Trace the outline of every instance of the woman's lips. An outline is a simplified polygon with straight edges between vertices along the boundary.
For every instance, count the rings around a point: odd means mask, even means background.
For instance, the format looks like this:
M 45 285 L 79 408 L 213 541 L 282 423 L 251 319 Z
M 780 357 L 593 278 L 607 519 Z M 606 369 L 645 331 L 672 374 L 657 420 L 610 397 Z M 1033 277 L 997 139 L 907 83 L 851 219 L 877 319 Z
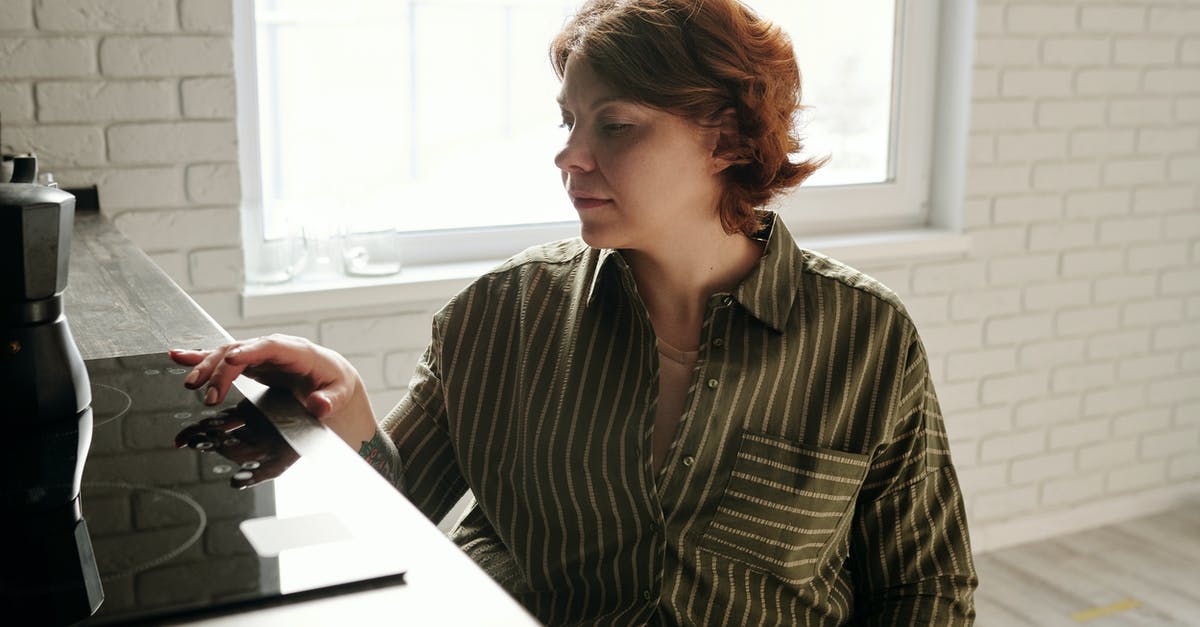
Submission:
M 571 199 L 574 206 L 577 210 L 584 210 L 596 208 L 611 202 L 610 199 L 583 197 L 572 197 Z

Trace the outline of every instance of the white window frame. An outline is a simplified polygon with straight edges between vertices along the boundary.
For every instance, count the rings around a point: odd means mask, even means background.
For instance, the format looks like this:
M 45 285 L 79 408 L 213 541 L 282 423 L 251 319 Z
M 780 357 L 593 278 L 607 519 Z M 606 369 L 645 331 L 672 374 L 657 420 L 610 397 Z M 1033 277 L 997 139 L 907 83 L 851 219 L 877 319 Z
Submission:
M 773 206 L 805 244 L 818 249 L 822 241 L 859 251 L 858 258 L 864 258 L 863 246 L 876 247 L 894 234 L 900 252 L 917 250 L 920 240 L 931 235 L 945 240 L 932 248 L 952 253 L 965 250 L 967 243 L 960 230 L 967 149 L 976 0 L 897 0 L 895 64 L 888 182 L 800 188 Z M 423 232 L 404 235 L 406 271 L 384 283 L 418 282 L 442 275 L 439 266 L 456 276 L 501 260 L 529 246 L 579 235 L 576 222 Z M 234 36 L 242 197 L 243 239 L 248 248 L 263 240 L 262 195 L 253 2 L 234 2 Z M 327 280 L 320 286 L 305 285 L 303 280 L 272 287 L 248 286 L 243 295 L 265 295 L 331 289 Z M 345 285 L 365 285 L 363 280 L 344 277 Z M 880 258 L 883 253 L 866 251 L 865 258 Z M 259 313 L 269 313 L 277 308 L 268 306 Z M 244 298 L 244 313 L 250 313 Z

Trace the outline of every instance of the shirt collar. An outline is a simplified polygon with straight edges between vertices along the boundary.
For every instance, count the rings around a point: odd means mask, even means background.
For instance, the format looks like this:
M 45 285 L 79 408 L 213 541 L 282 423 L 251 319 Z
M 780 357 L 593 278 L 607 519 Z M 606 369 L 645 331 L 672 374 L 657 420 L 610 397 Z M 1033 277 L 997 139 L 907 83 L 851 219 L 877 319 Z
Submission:
M 781 332 L 785 328 L 793 306 L 800 293 L 800 275 L 803 263 L 803 255 L 787 228 L 774 212 L 763 211 L 765 227 L 752 237 L 758 240 L 765 240 L 764 254 L 756 266 L 731 293 L 732 297 L 753 316 L 774 330 Z M 628 273 L 629 269 L 625 260 L 618 250 L 600 248 L 593 271 L 587 297 L 588 306 L 592 305 L 601 287 L 606 266 L 615 265 L 622 272 Z

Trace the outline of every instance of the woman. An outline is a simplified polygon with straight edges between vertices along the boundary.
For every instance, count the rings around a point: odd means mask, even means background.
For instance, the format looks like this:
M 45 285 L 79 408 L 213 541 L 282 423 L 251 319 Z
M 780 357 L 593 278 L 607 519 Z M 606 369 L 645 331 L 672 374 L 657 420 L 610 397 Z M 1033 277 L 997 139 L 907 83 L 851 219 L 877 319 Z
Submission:
M 200 352 L 176 351 L 175 360 L 194 366 L 189 385 L 209 384 L 208 400 L 218 403 L 238 373 L 285 386 L 434 520 L 440 519 L 469 487 L 477 499 L 452 536 L 458 545 L 535 615 L 547 624 L 842 624 L 847 623 L 970 624 L 975 578 L 958 487 L 920 338 L 897 296 L 875 281 L 834 260 L 798 248 L 780 219 L 760 207 L 807 177 L 821 162 L 792 163 L 787 156 L 801 148 L 792 123 L 799 104 L 799 76 L 790 42 L 780 30 L 734 0 L 592 0 L 568 23 L 551 46 L 566 139 L 555 160 L 581 222 L 582 238 L 531 248 L 475 281 L 434 316 L 433 335 L 404 400 L 377 426 L 356 370 L 340 355 L 298 338 L 271 336 Z

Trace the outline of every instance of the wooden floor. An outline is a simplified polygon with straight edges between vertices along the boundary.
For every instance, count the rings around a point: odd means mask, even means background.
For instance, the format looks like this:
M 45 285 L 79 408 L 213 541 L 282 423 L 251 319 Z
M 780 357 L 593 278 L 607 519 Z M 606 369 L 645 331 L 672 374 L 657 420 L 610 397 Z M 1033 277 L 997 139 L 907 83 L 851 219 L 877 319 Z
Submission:
M 986 553 L 975 557 L 981 584 L 975 595 L 978 627 L 1003 627 L 1014 625 L 1107 627 L 1133 625 L 1181 625 L 1200 626 L 1200 501 L 1170 512 L 1064 536 Z

